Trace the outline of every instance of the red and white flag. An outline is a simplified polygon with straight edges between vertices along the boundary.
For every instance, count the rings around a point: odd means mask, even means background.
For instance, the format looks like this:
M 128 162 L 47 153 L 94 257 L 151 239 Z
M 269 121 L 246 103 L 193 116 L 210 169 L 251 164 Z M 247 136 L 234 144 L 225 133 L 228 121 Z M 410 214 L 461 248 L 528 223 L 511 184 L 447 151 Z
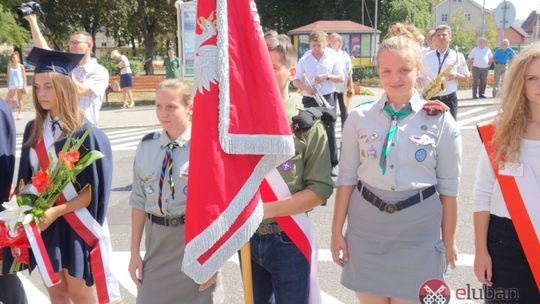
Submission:
M 260 183 L 271 170 L 294 155 L 294 143 L 273 72 L 254 0 L 198 0 L 195 36 L 195 98 L 193 114 L 188 183 L 189 187 L 186 211 L 185 236 L 186 244 L 182 270 L 199 284 L 205 282 L 234 254 L 249 240 L 261 222 L 263 213 L 260 195 L 258 191 Z

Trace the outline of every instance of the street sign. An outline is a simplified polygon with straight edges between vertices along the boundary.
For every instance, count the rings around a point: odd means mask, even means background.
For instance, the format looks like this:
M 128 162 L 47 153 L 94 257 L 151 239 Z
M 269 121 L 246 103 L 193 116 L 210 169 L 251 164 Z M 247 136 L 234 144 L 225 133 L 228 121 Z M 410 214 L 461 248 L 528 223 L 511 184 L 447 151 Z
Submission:
M 502 29 L 503 30 L 508 28 L 512 25 L 515 20 L 516 15 L 516 11 L 515 7 L 510 1 L 504 1 L 499 4 L 495 10 L 494 16 L 494 20 L 496 25 L 498 29 Z

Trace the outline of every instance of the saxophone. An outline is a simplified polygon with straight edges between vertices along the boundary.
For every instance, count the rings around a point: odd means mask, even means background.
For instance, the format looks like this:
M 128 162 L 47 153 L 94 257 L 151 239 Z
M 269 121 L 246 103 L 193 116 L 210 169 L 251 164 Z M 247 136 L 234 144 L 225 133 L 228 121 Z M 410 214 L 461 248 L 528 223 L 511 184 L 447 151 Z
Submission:
M 446 76 L 448 76 L 458 62 L 458 60 L 456 60 L 456 61 L 449 65 L 445 67 L 429 85 L 425 91 L 424 90 L 423 97 L 427 100 L 428 100 L 432 98 L 438 94 L 440 92 L 442 92 L 446 90 Z

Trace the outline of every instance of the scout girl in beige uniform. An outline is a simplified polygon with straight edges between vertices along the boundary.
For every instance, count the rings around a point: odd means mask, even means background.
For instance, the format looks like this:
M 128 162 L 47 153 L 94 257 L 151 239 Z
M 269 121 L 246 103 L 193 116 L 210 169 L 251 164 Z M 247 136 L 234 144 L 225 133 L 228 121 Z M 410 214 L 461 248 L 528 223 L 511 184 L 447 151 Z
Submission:
M 145 135 L 137 149 L 134 164 L 132 192 L 129 201 L 132 207 L 132 233 L 131 256 L 129 267 L 130 275 L 138 287 L 137 303 L 167 304 L 172 303 L 221 303 L 223 299 L 223 291 L 216 275 L 200 286 L 182 272 L 181 265 L 184 253 L 184 226 L 186 197 L 188 189 L 187 182 L 190 138 L 191 134 L 190 122 L 193 101 L 190 87 L 178 80 L 166 80 L 159 85 L 156 91 L 156 114 L 163 130 Z M 143 228 L 145 232 L 145 244 L 146 252 L 143 260 L 139 254 Z

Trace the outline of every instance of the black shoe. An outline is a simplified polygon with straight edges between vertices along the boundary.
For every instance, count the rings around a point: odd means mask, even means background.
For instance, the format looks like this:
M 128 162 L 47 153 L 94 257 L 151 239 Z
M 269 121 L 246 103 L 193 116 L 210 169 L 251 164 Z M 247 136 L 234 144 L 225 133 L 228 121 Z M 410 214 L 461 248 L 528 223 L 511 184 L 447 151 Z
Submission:
M 334 177 L 338 176 L 338 171 L 336 167 L 332 167 L 331 174 L 332 177 Z
M 479 98 L 483 99 L 488 98 L 484 95 L 479 95 Z
M 473 99 L 478 99 L 478 97 L 474 96 L 473 95 Z

